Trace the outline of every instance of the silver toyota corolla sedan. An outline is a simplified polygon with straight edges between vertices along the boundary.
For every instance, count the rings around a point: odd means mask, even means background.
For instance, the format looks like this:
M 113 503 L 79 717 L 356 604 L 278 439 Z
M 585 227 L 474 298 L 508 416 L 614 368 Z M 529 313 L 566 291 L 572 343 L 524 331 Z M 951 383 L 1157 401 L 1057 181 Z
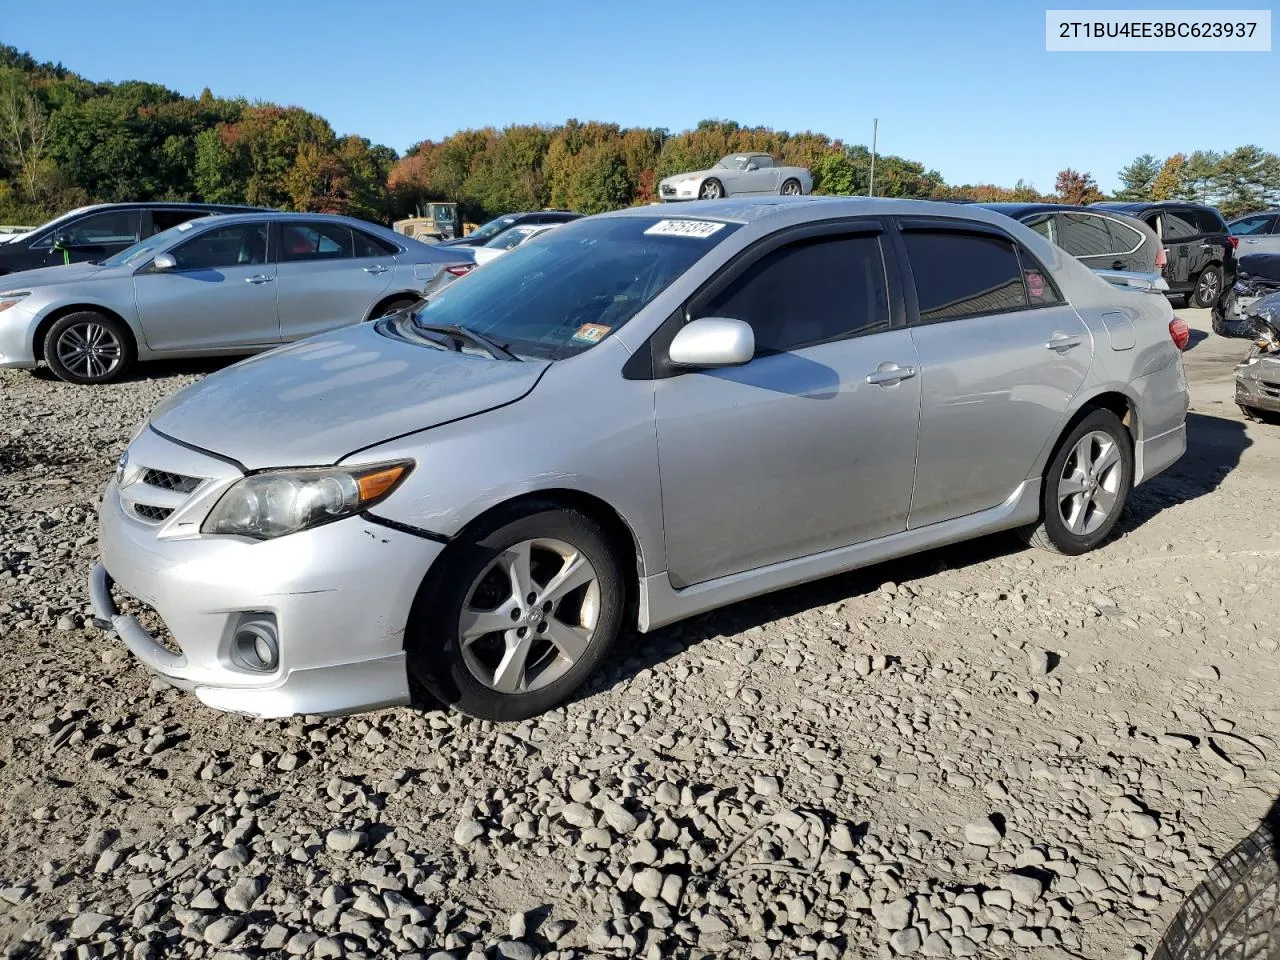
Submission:
M 157 407 L 129 445 L 101 503 L 100 556 L 89 581 L 95 613 L 147 667 L 216 707 L 266 716 L 339 713 L 407 702 L 411 675 L 442 700 L 487 719 L 524 718 L 561 702 L 596 670 L 619 634 L 641 633 L 758 594 L 977 535 L 1014 528 L 1044 548 L 1075 555 L 1098 546 L 1113 530 L 1132 487 L 1166 468 L 1185 451 L 1186 384 L 1177 339 L 1187 332 L 1160 293 L 1114 287 L 1024 225 L 983 209 L 936 203 L 850 198 L 777 198 L 630 209 L 569 223 L 505 255 L 416 309 L 249 358 L 177 393 Z M 168 630 L 152 635 L 117 607 L 118 590 L 156 611 Z
M 184 223 L 144 240 L 100 262 L 74 264 L 13 273 L 0 280 L 0 367 L 35 368 L 42 359 L 62 380 L 80 384 L 103 383 L 123 375 L 135 360 L 256 352 L 342 326 L 377 317 L 416 302 L 437 273 L 449 265 L 472 262 L 469 251 L 439 249 L 366 222 L 339 216 L 269 212 L 212 216 Z

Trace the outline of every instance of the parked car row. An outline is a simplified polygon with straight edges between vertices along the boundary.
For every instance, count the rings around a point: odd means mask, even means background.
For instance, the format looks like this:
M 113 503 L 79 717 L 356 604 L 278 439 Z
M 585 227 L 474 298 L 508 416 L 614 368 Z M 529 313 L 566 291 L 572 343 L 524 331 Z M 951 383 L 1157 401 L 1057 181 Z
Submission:
M 415 307 L 289 345 L 219 371 L 164 400 L 138 429 L 104 494 L 91 595 L 95 615 L 150 669 L 216 707 L 266 716 L 343 713 L 407 701 L 412 677 L 444 702 L 492 720 L 526 717 L 563 702 L 593 674 L 624 629 L 645 632 L 744 598 L 980 534 L 1014 529 L 1046 549 L 1076 555 L 1098 546 L 1113 530 L 1132 487 L 1163 471 L 1184 452 L 1187 390 L 1179 353 L 1189 334 L 1162 295 L 1112 286 L 1030 227 L 983 208 L 885 199 L 815 198 L 803 201 L 739 200 L 635 208 L 564 223 L 507 252 Z M 206 271 L 208 286 L 248 290 L 260 274 L 282 282 L 296 228 L 366 231 L 349 220 L 268 214 L 215 218 L 239 231 L 232 265 Z M 119 281 L 164 290 L 184 264 L 182 245 L 222 227 L 197 223 L 133 256 Z M 117 605 L 120 590 L 158 612 L 170 635 L 157 638 Z M 551 430 L 568 411 L 575 411 L 573 430 Z M 237 308 L 210 307 L 225 322 Z M 363 243 L 392 242 L 370 231 Z

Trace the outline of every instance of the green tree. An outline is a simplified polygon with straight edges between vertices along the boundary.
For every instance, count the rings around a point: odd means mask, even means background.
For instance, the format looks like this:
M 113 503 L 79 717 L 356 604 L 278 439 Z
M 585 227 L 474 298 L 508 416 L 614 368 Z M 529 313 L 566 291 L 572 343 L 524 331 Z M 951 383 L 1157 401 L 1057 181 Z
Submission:
M 1155 182 L 1161 170 L 1161 166 L 1154 156 L 1145 152 L 1117 173 L 1123 187 L 1115 193 L 1115 199 L 1126 201 L 1150 201 Z
M 1233 218 L 1280 203 L 1280 158 L 1254 145 L 1246 145 L 1220 157 L 1209 175 L 1211 199 L 1226 217 Z

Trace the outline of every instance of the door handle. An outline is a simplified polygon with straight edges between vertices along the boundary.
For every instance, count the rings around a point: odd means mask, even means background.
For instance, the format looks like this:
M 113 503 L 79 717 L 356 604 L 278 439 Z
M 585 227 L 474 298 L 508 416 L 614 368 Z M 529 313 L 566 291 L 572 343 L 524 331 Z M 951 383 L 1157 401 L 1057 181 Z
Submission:
M 1200 249 L 1205 250 L 1210 250 L 1214 248 L 1212 244 L 1206 243 L 1200 244 Z
M 892 385 L 916 375 L 916 369 L 911 366 L 903 366 L 890 362 L 882 362 L 876 370 L 866 376 L 866 383 L 876 385 Z
M 380 264 L 363 267 L 364 272 L 374 275 L 378 275 L 386 272 L 389 268 Z
M 1045 345 L 1048 349 L 1055 350 L 1064 350 L 1072 348 L 1081 344 L 1083 339 L 1079 336 L 1070 336 L 1056 331 Z
M 1251 244 L 1255 244 L 1260 241 L 1256 239 L 1246 239 L 1245 242 Z
M 263 274 L 257 274 L 245 278 L 247 283 L 258 285 L 269 282 L 273 280 L 271 276 Z

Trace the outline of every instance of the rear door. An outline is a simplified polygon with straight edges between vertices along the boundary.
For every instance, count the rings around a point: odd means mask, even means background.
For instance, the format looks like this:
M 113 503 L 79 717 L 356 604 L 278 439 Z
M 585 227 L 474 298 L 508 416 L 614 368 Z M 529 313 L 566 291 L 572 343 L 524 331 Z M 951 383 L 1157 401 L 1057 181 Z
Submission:
M 264 220 L 210 227 L 168 251 L 177 261 L 176 269 L 159 273 L 145 266 L 134 277 L 135 296 L 144 336 L 150 348 L 160 351 L 211 350 L 217 348 L 253 348 L 280 343 L 276 303 L 275 264 L 269 261 L 269 222 Z
M 279 235 L 278 297 L 282 339 L 291 341 L 362 321 L 388 288 L 394 275 L 395 257 L 362 233 L 342 222 L 319 220 L 283 220 L 277 224 Z
M 910 335 L 893 317 L 880 223 L 859 221 L 797 231 L 770 239 L 732 267 L 689 307 L 688 317 L 730 317 L 750 324 L 756 335 L 756 356 L 742 367 L 678 372 L 655 382 L 655 405 L 668 569 L 674 585 L 681 587 L 905 530 L 915 456 L 920 387 Z
M 1237 220 L 1230 225 L 1230 233 L 1237 237 L 1239 242 L 1238 255 L 1242 256 L 1255 253 L 1280 253 L 1280 217 L 1270 214 L 1262 214 Z
M 1201 241 L 1201 229 L 1195 218 L 1194 211 L 1188 208 L 1168 207 L 1161 209 L 1161 219 L 1163 230 L 1163 238 L 1174 273 L 1170 283 L 1185 289 L 1193 285 L 1195 279 L 1210 260 L 1210 256 Z
M 1068 407 L 1087 376 L 1092 350 L 1092 339 L 1085 324 L 1061 296 L 1047 271 L 1004 232 L 960 220 L 902 220 L 899 239 L 909 264 L 907 291 L 912 338 L 918 355 L 922 397 L 917 468 L 908 524 L 912 529 L 989 509 L 1005 501 L 1028 475 L 1041 451 L 1056 435 Z

